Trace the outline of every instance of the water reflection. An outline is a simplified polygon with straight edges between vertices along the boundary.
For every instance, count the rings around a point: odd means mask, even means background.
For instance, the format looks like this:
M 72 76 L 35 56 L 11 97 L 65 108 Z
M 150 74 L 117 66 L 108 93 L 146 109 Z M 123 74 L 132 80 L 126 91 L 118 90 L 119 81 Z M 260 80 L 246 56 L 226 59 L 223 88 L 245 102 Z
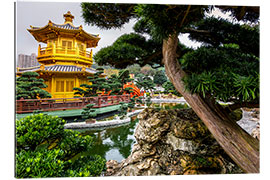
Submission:
M 133 135 L 138 121 L 136 118 L 135 120 L 131 121 L 128 125 L 100 130 L 85 130 L 81 133 L 84 135 L 89 135 L 93 137 L 94 139 L 94 144 L 92 148 L 86 152 L 82 153 L 85 154 L 96 154 L 100 155 L 106 159 L 107 160 L 116 160 L 119 162 L 128 157 L 131 152 L 132 148 L 136 141 Z
M 110 127 L 101 129 L 97 129 L 93 130 L 94 129 L 75 130 L 82 132 L 82 135 L 89 135 L 93 137 L 94 143 L 93 147 L 86 152 L 80 153 L 85 155 L 88 154 L 97 154 L 101 156 L 107 160 L 116 160 L 120 162 L 128 157 L 131 153 L 133 145 L 137 142 L 134 136 L 135 129 L 138 123 L 138 120 L 136 116 L 133 116 L 131 121 L 129 124 L 123 125 L 116 127 Z M 188 106 L 187 104 L 173 103 L 154 103 L 149 106 L 153 108 L 166 109 L 187 108 Z M 111 119 L 115 118 L 112 115 Z

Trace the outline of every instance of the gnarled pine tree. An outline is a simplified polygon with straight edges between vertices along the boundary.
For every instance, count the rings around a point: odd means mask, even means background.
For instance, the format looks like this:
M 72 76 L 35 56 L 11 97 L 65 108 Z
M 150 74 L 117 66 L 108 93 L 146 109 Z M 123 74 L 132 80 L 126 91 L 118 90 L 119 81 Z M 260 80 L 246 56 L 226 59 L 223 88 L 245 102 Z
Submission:
M 122 35 L 113 45 L 103 49 L 95 55 L 96 61 L 101 64 L 107 63 L 119 68 L 124 68 L 128 65 L 136 63 L 142 66 L 146 64 L 153 66 L 157 66 L 164 65 L 167 75 L 178 92 L 181 93 L 192 108 L 205 124 L 219 143 L 227 153 L 245 172 L 252 173 L 259 173 L 259 142 L 247 133 L 228 115 L 231 110 L 242 107 L 258 107 L 259 103 L 259 30 L 258 25 L 254 25 L 231 23 L 221 19 L 205 17 L 205 12 L 212 10 L 214 6 L 168 5 L 134 4 L 129 5 L 125 4 L 98 4 L 82 3 L 83 15 L 86 23 L 97 26 L 104 29 L 117 28 L 121 27 L 132 18 L 136 18 L 138 20 L 134 27 L 137 34 Z M 258 24 L 259 14 L 259 7 L 215 6 L 225 12 L 230 11 L 236 22 L 241 20 L 252 22 Z M 179 43 L 179 35 L 182 33 L 189 33 L 190 38 L 203 43 L 203 46 L 195 50 L 190 49 L 185 47 Z M 219 105 L 218 100 L 233 103 L 226 109 Z M 144 38 L 144 34 L 150 35 L 149 39 Z

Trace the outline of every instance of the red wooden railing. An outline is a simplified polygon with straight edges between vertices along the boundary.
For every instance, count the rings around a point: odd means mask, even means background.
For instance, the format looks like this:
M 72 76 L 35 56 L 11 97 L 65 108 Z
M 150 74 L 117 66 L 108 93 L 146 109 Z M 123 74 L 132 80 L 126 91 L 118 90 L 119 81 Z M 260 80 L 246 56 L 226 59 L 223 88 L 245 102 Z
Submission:
M 130 101 L 130 95 L 126 95 L 105 96 L 89 97 L 68 98 L 40 99 L 26 99 L 16 100 L 16 113 L 30 113 L 36 110 L 47 111 L 63 110 L 72 109 L 80 109 L 84 107 L 88 104 L 94 104 L 93 108 L 97 108 L 115 105 L 119 104 L 121 102 L 126 102 L 126 103 Z

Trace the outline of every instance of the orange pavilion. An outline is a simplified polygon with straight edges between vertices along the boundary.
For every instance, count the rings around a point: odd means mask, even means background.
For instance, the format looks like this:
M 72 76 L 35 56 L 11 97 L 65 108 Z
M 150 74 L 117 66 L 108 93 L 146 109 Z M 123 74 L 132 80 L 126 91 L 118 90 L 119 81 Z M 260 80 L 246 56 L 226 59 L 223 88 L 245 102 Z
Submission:
M 73 25 L 74 16 L 68 11 L 64 16 L 65 22 L 62 24 L 56 24 L 50 21 L 43 27 L 37 27 L 29 26 L 32 28 L 27 29 L 38 42 L 44 43 L 48 46 L 42 48 L 39 44 L 37 60 L 41 65 L 36 67 L 26 68 L 17 68 L 17 73 L 18 77 L 22 72 L 33 71 L 39 73 L 41 78 L 43 78 L 48 87 L 46 89 L 52 96 L 52 98 L 69 98 L 73 97 L 73 87 L 79 87 L 80 84 L 87 83 L 87 76 L 93 75 L 96 71 L 90 66 L 93 64 L 92 55 L 93 57 L 92 49 L 87 51 L 88 48 L 94 48 L 97 46 L 100 39 L 99 35 L 93 35 L 84 31 L 82 25 L 77 27 Z

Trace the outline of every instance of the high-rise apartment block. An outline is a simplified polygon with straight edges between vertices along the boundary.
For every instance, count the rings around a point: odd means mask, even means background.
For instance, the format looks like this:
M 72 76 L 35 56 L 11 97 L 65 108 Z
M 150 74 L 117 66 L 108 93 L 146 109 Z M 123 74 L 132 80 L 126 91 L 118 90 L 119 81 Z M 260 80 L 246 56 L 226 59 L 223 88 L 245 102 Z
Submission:
M 30 54 L 32 55 L 19 54 L 18 57 L 17 63 L 17 67 L 21 68 L 25 68 L 30 67 L 38 66 L 40 65 L 37 60 L 37 55 L 34 53 Z

